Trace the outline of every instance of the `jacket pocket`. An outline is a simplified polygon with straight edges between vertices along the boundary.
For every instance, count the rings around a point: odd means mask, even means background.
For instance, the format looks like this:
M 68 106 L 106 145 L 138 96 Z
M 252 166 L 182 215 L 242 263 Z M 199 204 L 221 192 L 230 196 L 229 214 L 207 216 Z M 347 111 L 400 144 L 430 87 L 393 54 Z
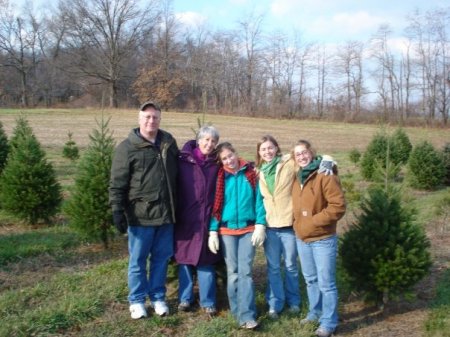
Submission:
M 155 194 L 153 196 L 146 198 L 141 198 L 133 200 L 131 207 L 134 214 L 138 219 L 147 219 L 149 220 L 158 219 L 162 217 L 161 206 L 159 200 L 159 196 Z

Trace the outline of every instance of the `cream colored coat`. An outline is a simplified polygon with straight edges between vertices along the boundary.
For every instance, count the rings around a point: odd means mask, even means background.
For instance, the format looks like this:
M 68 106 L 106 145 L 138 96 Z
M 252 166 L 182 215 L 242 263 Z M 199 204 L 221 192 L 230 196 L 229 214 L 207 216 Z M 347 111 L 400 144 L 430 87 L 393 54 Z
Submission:
M 296 172 L 295 164 L 290 154 L 286 154 L 281 159 L 279 163 L 277 164 L 273 196 L 269 191 L 264 175 L 260 170 L 259 175 L 259 185 L 261 193 L 263 197 L 263 201 L 266 212 L 267 227 L 275 227 L 277 228 L 291 226 L 293 225 L 292 190 L 292 187 L 295 180 Z

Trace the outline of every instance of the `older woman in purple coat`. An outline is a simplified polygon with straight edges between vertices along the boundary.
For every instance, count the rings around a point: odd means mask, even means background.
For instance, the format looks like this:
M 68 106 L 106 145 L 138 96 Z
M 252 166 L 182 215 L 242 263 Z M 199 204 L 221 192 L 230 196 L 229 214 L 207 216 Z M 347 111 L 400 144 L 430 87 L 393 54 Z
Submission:
M 208 315 L 216 315 L 216 280 L 215 263 L 221 260 L 222 256 L 214 254 L 208 249 L 208 228 L 212 210 L 218 169 L 214 151 L 219 139 L 219 132 L 212 126 L 202 126 L 197 135 L 197 140 L 188 141 L 181 150 L 178 161 L 179 168 L 177 186 L 177 220 L 175 228 L 175 259 L 178 264 L 179 282 L 179 303 L 178 308 L 181 312 L 190 310 L 194 301 L 194 272 L 196 272 L 198 281 L 200 305 Z

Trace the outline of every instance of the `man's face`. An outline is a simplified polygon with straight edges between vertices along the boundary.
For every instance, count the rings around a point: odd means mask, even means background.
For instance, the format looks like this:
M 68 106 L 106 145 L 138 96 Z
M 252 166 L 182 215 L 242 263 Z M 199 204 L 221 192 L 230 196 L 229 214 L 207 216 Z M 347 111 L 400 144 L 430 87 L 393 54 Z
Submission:
M 160 124 L 161 116 L 161 112 L 156 110 L 152 107 L 148 107 L 145 111 L 140 111 L 139 114 L 139 125 L 141 133 L 146 134 L 153 134 L 157 132 L 159 128 Z

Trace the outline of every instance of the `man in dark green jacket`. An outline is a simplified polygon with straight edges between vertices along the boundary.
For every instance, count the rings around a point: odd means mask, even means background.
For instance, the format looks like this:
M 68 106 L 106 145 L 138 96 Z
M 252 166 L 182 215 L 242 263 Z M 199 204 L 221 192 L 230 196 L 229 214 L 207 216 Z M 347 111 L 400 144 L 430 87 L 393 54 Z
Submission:
M 152 102 L 146 102 L 141 107 L 139 114 L 139 127 L 132 130 L 127 138 L 117 146 L 112 163 L 109 195 L 113 213 L 113 221 L 119 232 L 124 233 L 128 232 L 128 243 L 129 255 L 128 278 L 130 311 L 132 319 L 137 319 L 148 316 L 145 306 L 146 297 L 149 297 L 151 306 L 157 315 L 162 316 L 169 314 L 169 309 L 165 301 L 167 268 L 169 260 L 173 254 L 173 228 L 175 221 L 175 186 L 177 171 L 177 163 L 178 149 L 176 141 L 171 134 L 160 129 L 161 111 L 158 105 Z M 150 272 L 147 271 L 147 262 L 150 258 Z

